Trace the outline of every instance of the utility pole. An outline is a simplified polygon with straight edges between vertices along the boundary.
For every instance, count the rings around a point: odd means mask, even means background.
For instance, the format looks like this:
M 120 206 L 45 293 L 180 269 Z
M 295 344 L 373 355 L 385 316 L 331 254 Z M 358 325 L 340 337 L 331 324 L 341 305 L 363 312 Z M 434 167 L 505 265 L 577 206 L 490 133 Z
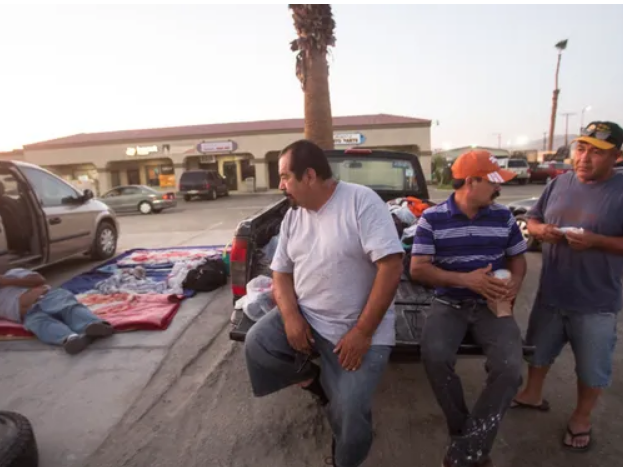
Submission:
M 501 140 L 502 134 L 500 133 L 493 133 L 493 136 L 497 136 L 498 144 L 498 149 L 502 148 L 501 147 Z
M 543 151 L 547 150 L 546 149 L 547 143 L 547 132 L 543 132 Z
M 564 117 L 565 117 L 565 147 L 568 146 L 568 126 L 569 116 L 573 116 L 577 114 L 572 112 L 568 112 L 566 113 L 561 113 L 560 115 Z
M 564 40 L 559 42 L 554 46 L 558 49 L 558 54 L 556 71 L 555 78 L 555 88 L 553 92 L 552 105 L 552 109 L 550 121 L 549 137 L 548 150 L 551 151 L 553 150 L 553 142 L 555 129 L 557 109 L 558 105 L 558 99 L 560 91 L 559 86 L 559 75 L 562 52 L 567 46 L 568 40 Z

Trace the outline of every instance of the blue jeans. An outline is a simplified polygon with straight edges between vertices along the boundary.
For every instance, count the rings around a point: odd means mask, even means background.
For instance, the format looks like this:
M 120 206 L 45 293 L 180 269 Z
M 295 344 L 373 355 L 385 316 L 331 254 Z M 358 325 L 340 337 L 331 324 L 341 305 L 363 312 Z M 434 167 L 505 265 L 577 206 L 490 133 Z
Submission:
M 617 338 L 617 314 L 597 312 L 593 313 L 581 313 L 560 309 L 545 303 L 538 296 L 531 312 L 526 340 L 528 344 L 536 346 L 535 353 L 527 360 L 532 367 L 542 367 L 552 365 L 568 341 L 571 345 L 576 363 L 576 374 L 580 382 L 591 388 L 603 388 L 609 386 L 611 382 L 613 355 Z
M 88 325 L 102 320 L 96 316 L 84 305 L 79 302 L 71 292 L 61 288 L 51 290 L 40 298 L 26 313 L 23 322 L 25 328 L 36 335 L 38 339 L 47 344 L 56 345 L 62 345 L 65 339 L 70 335 L 83 333 Z
M 338 355 L 333 352 L 335 346 L 312 329 L 316 352 L 320 355 L 321 373 L 321 383 L 330 401 L 328 408 L 328 416 L 335 440 L 335 459 L 337 467 L 357 467 L 363 463 L 369 452 L 373 439 L 371 406 L 373 394 L 388 363 L 391 347 L 387 346 L 372 346 L 364 357 L 362 365 L 357 371 L 350 372 L 343 369 L 339 364 Z M 302 365 L 300 355 L 289 345 L 279 310 L 275 308 L 256 323 L 246 336 L 245 353 L 248 370 L 254 395 L 259 397 L 270 394 L 297 383 L 309 380 L 315 376 L 314 369 L 310 362 Z

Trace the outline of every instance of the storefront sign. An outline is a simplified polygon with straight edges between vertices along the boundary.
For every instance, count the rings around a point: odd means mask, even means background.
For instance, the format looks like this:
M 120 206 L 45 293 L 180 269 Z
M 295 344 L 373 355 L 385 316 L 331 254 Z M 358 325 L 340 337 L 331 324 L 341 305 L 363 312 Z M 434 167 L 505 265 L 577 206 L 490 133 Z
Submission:
M 221 141 L 217 142 L 203 142 L 198 144 L 196 148 L 198 152 L 202 154 L 217 153 L 227 153 L 235 151 L 237 147 L 236 143 L 232 141 Z
M 158 152 L 158 146 L 154 145 L 152 146 L 144 146 L 128 147 L 126 150 L 126 155 L 129 157 L 142 156 L 146 156 L 150 154 Z
M 363 134 L 359 133 L 351 133 L 353 134 L 345 133 L 341 133 L 337 134 L 334 134 L 334 145 L 349 145 L 347 146 L 355 145 L 359 145 L 365 143 L 365 138 Z

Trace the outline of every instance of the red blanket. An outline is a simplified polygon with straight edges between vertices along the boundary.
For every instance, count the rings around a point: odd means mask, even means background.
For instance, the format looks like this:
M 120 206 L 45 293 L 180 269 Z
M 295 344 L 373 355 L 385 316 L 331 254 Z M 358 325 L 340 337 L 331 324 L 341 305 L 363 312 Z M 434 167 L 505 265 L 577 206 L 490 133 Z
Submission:
M 143 330 L 166 330 L 180 306 L 179 301 L 171 302 L 168 295 L 147 294 L 141 295 L 127 294 L 123 293 L 113 295 L 91 294 L 77 295 L 78 299 L 87 306 L 98 316 L 112 324 L 117 331 Z M 0 336 L 31 337 L 32 333 L 26 330 L 21 324 L 0 320 Z

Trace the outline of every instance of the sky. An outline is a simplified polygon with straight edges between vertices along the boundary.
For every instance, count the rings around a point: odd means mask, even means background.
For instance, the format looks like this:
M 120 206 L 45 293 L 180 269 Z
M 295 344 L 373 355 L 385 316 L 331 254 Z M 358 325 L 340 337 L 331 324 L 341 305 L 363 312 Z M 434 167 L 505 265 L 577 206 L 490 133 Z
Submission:
M 0 150 L 8 150 L 32 143 L 76 133 L 303 117 L 303 95 L 295 75 L 295 58 L 288 45 L 296 36 L 287 5 L 231 5 L 33 6 L 0 5 L 0 130 Z M 516 147 L 525 140 L 540 140 L 548 129 L 558 40 L 570 39 L 561 63 L 559 113 L 575 112 L 569 119 L 570 134 L 579 130 L 581 109 L 592 106 L 584 115 L 585 124 L 592 119 L 611 120 L 623 124 L 623 5 L 569 6 L 333 5 L 337 41 L 330 58 L 330 89 L 334 116 L 386 113 L 430 119 L 440 123 L 432 128 L 433 149 L 473 144 L 497 146 L 499 132 L 503 147 Z M 557 134 L 564 134 L 564 118 L 558 117 Z

